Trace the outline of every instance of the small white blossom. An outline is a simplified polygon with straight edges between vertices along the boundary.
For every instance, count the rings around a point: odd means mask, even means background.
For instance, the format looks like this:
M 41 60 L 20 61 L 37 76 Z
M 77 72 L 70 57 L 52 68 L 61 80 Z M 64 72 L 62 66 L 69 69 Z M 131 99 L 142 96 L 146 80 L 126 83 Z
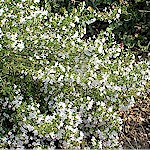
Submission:
M 27 127 L 29 131 L 30 132 L 34 130 L 34 127 L 29 124 L 28 123 Z
M 75 24 L 74 23 L 70 23 L 71 28 L 72 27 L 75 27 Z
M 18 46 L 20 52 L 21 51 L 25 48 L 23 47 L 25 47 L 23 41 L 21 40 L 17 46 Z
M 104 107 L 105 105 L 105 103 L 103 102 L 101 102 L 101 106 Z
M 51 118 L 48 114 L 45 119 L 45 121 L 46 123 L 51 122 L 52 118 L 52 116 Z
M 113 108 L 111 107 L 109 107 L 108 110 L 110 112 L 112 112 Z
M 58 77 L 58 82 L 60 82 L 64 77 L 64 75 L 60 75 L 59 79 Z
M 96 139 L 93 135 L 91 141 L 92 141 L 92 145 L 95 146 L 96 144 Z
M 0 15 L 1 17 L 4 11 L 4 9 L 2 7 L 0 10 Z
M 117 20 L 119 17 L 120 19 L 120 14 L 118 12 L 116 15 Z
M 78 37 L 78 32 L 76 31 L 73 37 L 76 38 Z
M 95 101 L 91 100 L 88 105 L 87 110 L 90 110 L 91 109 L 94 102 Z
M 17 39 L 18 34 L 16 33 L 12 35 L 11 36 L 11 40 L 14 41 Z
M 121 13 L 121 9 L 119 7 L 118 12 L 120 15 Z
M 113 22 L 110 20 L 108 20 L 109 25 L 111 23 Z
M 34 3 L 39 3 L 41 1 L 39 0 L 34 0 Z
M 66 30 L 66 26 L 64 26 L 63 25 L 62 30 Z
M 75 22 L 77 22 L 78 24 L 79 20 L 79 19 L 76 15 L 75 18 Z
M 103 53 L 103 46 L 101 44 L 98 49 L 99 54 L 100 53 Z
M 140 96 L 141 92 L 137 92 L 136 95 L 139 96 Z
M 106 39 L 104 38 L 102 38 L 102 43 L 105 43 Z
M 26 20 L 26 18 L 22 18 L 21 16 L 20 21 L 20 23 L 24 23 Z

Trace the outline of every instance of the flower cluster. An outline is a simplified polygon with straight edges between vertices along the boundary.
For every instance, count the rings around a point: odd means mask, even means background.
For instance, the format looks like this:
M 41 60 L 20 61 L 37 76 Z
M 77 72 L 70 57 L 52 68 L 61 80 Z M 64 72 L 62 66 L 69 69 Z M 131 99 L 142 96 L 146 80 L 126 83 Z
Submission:
M 0 141 L 0 147 L 5 148 L 61 148 L 65 149 L 72 148 L 85 149 L 94 148 L 98 149 L 107 148 L 116 148 L 121 146 L 118 141 L 118 132 L 121 128 L 121 119 L 117 116 L 117 111 L 130 108 L 134 103 L 135 98 L 141 96 L 145 96 L 148 89 L 148 81 L 150 76 L 148 68 L 148 63 L 145 59 L 139 63 L 135 63 L 135 57 L 128 50 L 127 52 L 114 41 L 114 34 L 111 27 L 107 27 L 106 31 L 102 31 L 95 41 L 82 39 L 86 31 L 86 24 L 98 19 L 103 20 L 117 21 L 121 12 L 120 8 L 115 7 L 114 12 L 103 14 L 94 11 L 90 11 L 84 7 L 84 3 L 70 14 L 66 11 L 64 15 L 50 13 L 49 15 L 47 11 L 40 10 L 37 5 L 38 0 L 33 2 L 26 0 L 16 3 L 14 1 L 14 8 L 10 1 L 3 1 L 0 5 L 3 6 L 0 12 L 1 24 L 0 28 L 1 38 L 1 44 L 0 49 L 2 60 L 1 84 L 2 90 L 0 100 L 0 113 L 1 125 L 0 132 L 1 136 Z M 44 20 L 48 18 L 48 22 Z

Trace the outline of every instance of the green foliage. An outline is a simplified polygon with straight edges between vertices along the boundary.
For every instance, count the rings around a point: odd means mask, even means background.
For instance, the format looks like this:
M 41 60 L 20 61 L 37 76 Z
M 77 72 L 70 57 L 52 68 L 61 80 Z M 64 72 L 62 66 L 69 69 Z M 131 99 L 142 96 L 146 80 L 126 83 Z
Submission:
M 73 6 L 73 2 L 72 2 L 69 0 L 40 0 L 39 6 L 42 7 L 50 13 L 50 12 L 59 13 L 63 13 L 64 9 L 67 9 L 68 11 L 72 11 L 71 10 Z
M 7 0 L 0 3 L 1 8 L 0 11 L 1 27 L 0 52 L 1 61 L 0 72 L 0 120 L 1 118 L 0 138 L 1 148 L 59 148 L 65 149 L 76 148 L 88 148 L 92 149 L 111 148 L 121 147 L 118 141 L 118 132 L 121 128 L 121 120 L 118 116 L 117 111 L 127 109 L 131 107 L 137 97 L 147 97 L 149 72 L 148 67 L 148 60 L 145 59 L 138 63 L 135 62 L 135 57 L 130 51 L 125 49 L 115 41 L 114 26 L 118 23 L 121 12 L 120 6 L 114 6 L 113 11 L 109 10 L 104 13 L 86 7 L 84 2 L 79 4 L 79 7 L 73 8 L 71 13 L 64 11 L 63 15 L 58 13 L 54 13 L 40 9 L 38 1 L 33 2 L 28 0 L 19 2 Z M 86 33 L 86 24 L 90 24 L 98 20 L 112 23 L 91 40 L 82 39 Z
M 118 35 L 117 39 L 120 43 L 122 41 L 124 44 L 130 48 L 136 47 L 140 50 L 138 51 L 147 51 L 149 48 L 149 44 L 150 38 L 149 33 L 150 35 L 149 28 L 150 24 L 149 19 L 149 14 L 147 11 L 146 2 L 144 1 L 145 2 L 129 5 L 127 8 L 126 6 L 122 7 L 122 13 L 119 24 L 116 25 L 115 33 Z M 139 11 L 142 9 L 144 11 Z
M 115 38 L 118 43 L 124 43 L 125 47 L 129 48 L 130 49 L 134 52 L 136 56 L 138 56 L 140 51 L 141 52 L 148 53 L 148 51 L 150 44 L 150 35 L 149 28 L 150 24 L 149 19 L 150 21 L 149 14 L 149 3 L 147 0 L 143 0 L 137 1 L 136 0 L 132 1 L 128 0 L 124 1 L 100 0 L 86 0 L 85 3 L 85 7 L 91 9 L 91 11 L 97 10 L 102 13 L 103 11 L 104 13 L 104 9 L 108 10 L 112 8 L 116 5 L 121 5 L 122 11 L 122 12 L 119 23 L 117 22 L 113 23 L 114 32 L 115 34 Z M 80 4 L 80 1 L 61 1 L 63 2 L 57 1 L 44 1 L 46 2 L 41 5 L 47 10 L 50 12 L 64 13 L 65 9 L 70 12 Z M 88 24 L 86 27 L 87 32 L 84 38 L 92 37 L 93 35 L 97 35 L 102 28 L 102 25 L 107 24 L 106 22 L 93 22 L 93 24 Z

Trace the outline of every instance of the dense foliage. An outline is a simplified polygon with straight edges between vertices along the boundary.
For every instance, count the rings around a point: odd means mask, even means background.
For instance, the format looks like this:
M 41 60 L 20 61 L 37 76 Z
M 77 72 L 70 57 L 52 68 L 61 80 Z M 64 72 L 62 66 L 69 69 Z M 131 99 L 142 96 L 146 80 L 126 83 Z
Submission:
M 33 2 L 29 0 L 15 1 L 8 0 L 4 1 L 0 1 L 0 16 L 1 22 L 0 37 L 0 55 L 1 59 L 0 68 L 0 118 L 1 122 L 0 133 L 0 147 L 5 148 L 74 148 L 82 149 L 91 148 L 114 148 L 121 147 L 118 141 L 118 131 L 121 130 L 121 118 L 118 117 L 117 111 L 127 109 L 131 107 L 137 97 L 146 97 L 148 92 L 149 82 L 149 78 L 148 59 L 144 59 L 136 63 L 135 55 L 131 53 L 130 49 L 124 47 L 122 43 L 118 43 L 115 38 L 114 30 L 120 19 L 121 14 L 126 12 L 126 7 L 115 5 L 111 8 L 103 12 L 88 6 L 87 8 L 85 2 L 80 3 L 76 8 L 74 7 L 69 11 L 62 9 L 61 13 L 52 12 L 40 7 L 38 0 Z M 96 35 L 92 35 L 88 38 L 83 38 L 87 32 L 87 26 L 96 21 L 108 22 L 108 26 Z

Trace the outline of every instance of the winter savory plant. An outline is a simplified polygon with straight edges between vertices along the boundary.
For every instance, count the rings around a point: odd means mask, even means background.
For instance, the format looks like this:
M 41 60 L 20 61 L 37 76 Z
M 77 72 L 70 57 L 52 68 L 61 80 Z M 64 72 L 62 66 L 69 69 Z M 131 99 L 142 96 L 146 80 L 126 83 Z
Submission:
M 48 148 L 53 149 L 57 148 L 68 149 L 72 148 L 79 149 L 92 149 L 115 148 L 122 147 L 118 141 L 118 133 L 121 129 L 122 121 L 117 112 L 120 110 L 125 110 L 131 107 L 134 103 L 136 97 L 145 97 L 148 90 L 148 82 L 149 78 L 148 61 L 144 60 L 135 64 L 135 57 L 129 50 L 125 50 L 121 45 L 116 43 L 111 22 L 119 22 L 119 18 L 122 10 L 117 6 L 111 10 L 102 14 L 99 12 L 85 7 L 85 2 L 81 3 L 79 7 L 73 9 L 71 13 L 64 11 L 64 14 L 52 13 L 38 7 L 38 1 L 23 0 L 18 2 L 9 0 L 1 0 L 0 5 L 0 62 L 0 86 L 1 90 L 0 95 L 0 148 L 16 148 L 20 149 L 31 148 Z M 96 20 L 103 20 L 107 21 L 111 24 L 93 40 L 89 39 L 85 40 L 82 38 L 86 32 L 86 25 Z

